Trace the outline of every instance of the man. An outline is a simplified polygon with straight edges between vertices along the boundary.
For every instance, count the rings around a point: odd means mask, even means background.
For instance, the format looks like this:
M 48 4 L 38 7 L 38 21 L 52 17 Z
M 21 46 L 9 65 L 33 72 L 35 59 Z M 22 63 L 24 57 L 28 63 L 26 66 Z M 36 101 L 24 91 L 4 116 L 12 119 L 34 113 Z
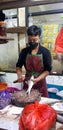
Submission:
M 34 78 L 33 80 L 34 86 L 33 84 L 33 89 L 37 89 L 41 94 L 41 96 L 46 97 L 48 97 L 48 93 L 46 84 L 46 80 L 45 79 L 48 74 L 49 76 L 49 72 L 50 72 L 52 67 L 51 66 L 51 56 L 49 50 L 45 48 L 40 45 L 40 40 L 41 30 L 38 26 L 34 25 L 33 25 L 29 27 L 28 28 L 27 32 L 28 36 L 28 42 L 29 42 L 28 44 L 29 46 L 23 49 L 20 54 L 16 65 L 16 70 L 18 78 L 18 82 L 19 82 L 25 81 L 23 80 L 30 78 L 33 74 Z M 26 70 L 26 74 L 25 77 L 23 77 L 22 72 L 22 68 L 23 64 Z M 23 89 L 27 89 L 28 87 L 28 85 L 24 82 L 24 84 Z

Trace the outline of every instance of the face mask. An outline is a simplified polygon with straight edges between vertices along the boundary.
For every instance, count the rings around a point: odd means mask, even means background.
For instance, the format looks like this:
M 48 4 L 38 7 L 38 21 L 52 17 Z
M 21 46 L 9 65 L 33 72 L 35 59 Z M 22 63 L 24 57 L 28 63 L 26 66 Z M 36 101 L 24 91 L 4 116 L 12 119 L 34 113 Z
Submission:
M 35 42 L 29 42 L 29 45 L 32 50 L 36 48 L 37 47 L 39 43 Z

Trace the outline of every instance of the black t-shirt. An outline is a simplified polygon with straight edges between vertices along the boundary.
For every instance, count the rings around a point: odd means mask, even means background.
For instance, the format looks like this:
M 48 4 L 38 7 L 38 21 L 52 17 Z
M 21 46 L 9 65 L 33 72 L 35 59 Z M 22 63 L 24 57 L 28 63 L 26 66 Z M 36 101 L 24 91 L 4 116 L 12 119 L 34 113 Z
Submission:
M 51 55 L 49 50 L 45 48 L 40 45 L 39 48 L 37 55 L 38 54 L 42 54 L 43 56 L 43 58 L 44 70 L 51 71 L 51 67 L 52 69 L 51 64 Z M 16 64 L 16 67 L 18 67 L 22 68 L 23 64 L 26 69 L 26 58 L 28 54 L 32 54 L 31 53 L 30 47 L 27 47 L 23 49 L 20 54 L 18 60 Z

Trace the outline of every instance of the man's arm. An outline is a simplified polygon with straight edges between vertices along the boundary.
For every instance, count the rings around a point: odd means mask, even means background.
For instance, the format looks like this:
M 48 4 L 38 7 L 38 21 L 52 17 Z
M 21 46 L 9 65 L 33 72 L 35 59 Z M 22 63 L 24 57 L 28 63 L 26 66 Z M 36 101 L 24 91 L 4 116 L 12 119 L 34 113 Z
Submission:
M 18 67 L 16 67 L 16 71 L 18 80 L 18 82 L 23 82 L 25 78 L 26 77 L 22 75 L 22 68 Z
M 49 71 L 45 70 L 47 71 L 45 71 L 38 76 L 38 77 L 33 79 L 34 84 L 35 83 L 39 82 L 39 81 L 44 79 L 44 77 L 45 79 L 48 74 L 49 76 Z

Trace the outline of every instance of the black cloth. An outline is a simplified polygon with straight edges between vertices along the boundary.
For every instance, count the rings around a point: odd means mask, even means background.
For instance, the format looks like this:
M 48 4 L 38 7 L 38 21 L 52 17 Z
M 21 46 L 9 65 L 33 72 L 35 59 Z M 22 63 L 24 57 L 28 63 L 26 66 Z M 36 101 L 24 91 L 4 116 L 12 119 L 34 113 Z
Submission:
M 43 59 L 44 71 L 46 70 L 50 72 L 52 68 L 51 65 L 51 56 L 50 51 L 46 48 L 44 48 L 44 47 L 40 45 L 38 50 L 37 54 L 42 54 L 43 55 Z M 31 54 L 31 50 L 30 47 L 27 47 L 23 49 L 20 54 L 18 60 L 16 64 L 16 67 L 18 67 L 22 68 L 23 64 L 26 70 L 26 59 L 28 54 Z
M 1 9 L 0 12 L 0 21 L 4 21 L 5 19 L 5 15 L 2 11 Z

